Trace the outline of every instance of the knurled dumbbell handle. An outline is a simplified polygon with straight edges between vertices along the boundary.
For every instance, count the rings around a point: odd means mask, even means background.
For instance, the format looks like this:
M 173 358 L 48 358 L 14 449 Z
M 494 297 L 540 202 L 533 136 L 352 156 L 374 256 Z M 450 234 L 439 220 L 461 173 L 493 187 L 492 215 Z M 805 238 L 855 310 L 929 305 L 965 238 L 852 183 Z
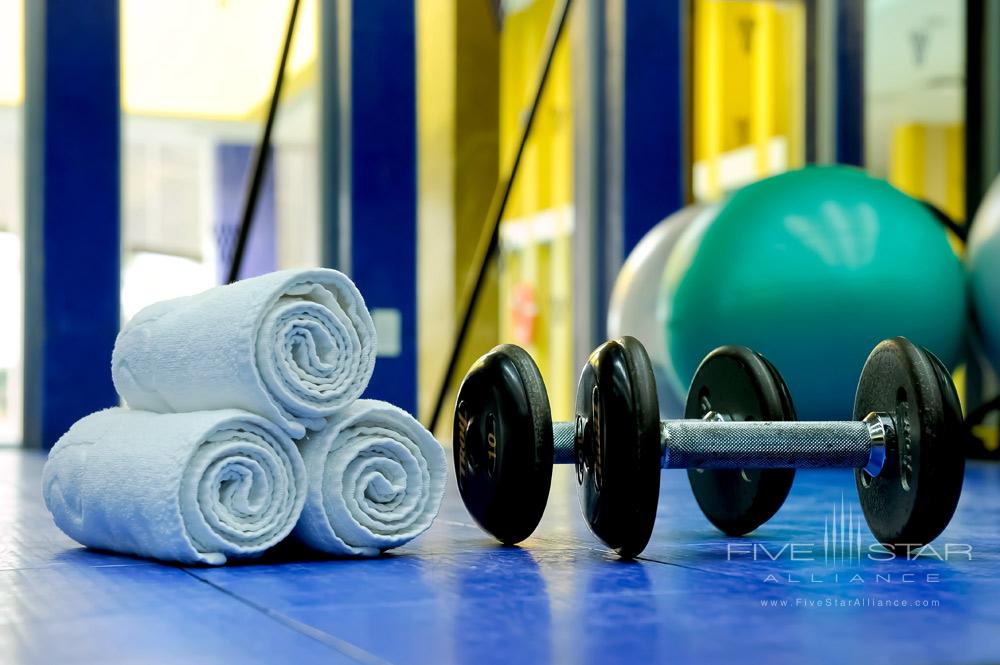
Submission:
M 553 452 L 553 464 L 575 464 L 576 460 L 575 451 L 575 423 L 571 422 L 553 422 Z
M 738 469 L 746 468 L 864 468 L 872 475 L 878 475 L 884 462 L 886 437 L 893 433 L 890 418 L 871 413 L 864 421 L 752 421 L 736 422 L 721 420 L 682 420 L 661 422 L 662 468 Z
M 662 468 L 740 469 L 744 468 L 863 468 L 874 476 L 880 472 L 885 458 L 886 440 L 895 434 L 891 419 L 884 414 L 871 414 L 862 421 L 748 421 L 736 422 L 719 419 L 661 421 Z M 574 441 L 575 425 L 571 422 L 553 423 L 554 443 L 554 463 L 575 463 Z

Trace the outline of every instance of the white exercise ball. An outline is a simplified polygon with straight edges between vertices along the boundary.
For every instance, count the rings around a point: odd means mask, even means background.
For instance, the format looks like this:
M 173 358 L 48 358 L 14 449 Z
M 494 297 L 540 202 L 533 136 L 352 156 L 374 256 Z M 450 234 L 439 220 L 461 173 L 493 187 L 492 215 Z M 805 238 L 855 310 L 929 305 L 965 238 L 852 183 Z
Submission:
M 971 292 L 975 313 L 983 339 L 984 348 L 995 370 L 1000 371 L 1000 178 L 996 178 L 987 192 L 976 213 L 968 239 L 966 256 Z
M 627 335 L 637 338 L 645 347 L 650 357 L 656 378 L 662 418 L 677 418 L 683 414 L 685 397 L 668 379 L 667 367 L 669 362 L 663 324 L 658 314 L 661 304 L 659 297 L 663 271 L 669 256 L 682 233 L 693 220 L 706 209 L 704 205 L 696 204 L 682 209 L 656 224 L 639 242 L 628 256 L 615 281 L 608 309 L 607 331 L 609 339 Z

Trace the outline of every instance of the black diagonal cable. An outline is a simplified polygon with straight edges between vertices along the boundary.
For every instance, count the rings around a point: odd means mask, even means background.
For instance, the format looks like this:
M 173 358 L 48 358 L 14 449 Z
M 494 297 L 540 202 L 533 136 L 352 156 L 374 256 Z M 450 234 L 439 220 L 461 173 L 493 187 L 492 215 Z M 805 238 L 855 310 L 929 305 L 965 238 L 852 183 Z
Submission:
M 921 202 L 926 207 L 942 226 L 951 231 L 963 244 L 967 242 L 968 228 L 953 219 L 938 206 L 928 200 L 922 200 Z
M 275 120 L 288 57 L 300 4 L 300 0 L 293 0 L 288 21 L 288 25 L 277 71 L 273 90 L 261 139 L 254 156 L 251 178 L 245 197 L 241 221 L 239 226 L 236 244 L 231 260 L 227 281 L 231 283 L 237 280 L 241 268 L 249 234 L 252 225 L 269 156 L 271 144 L 271 136 Z
M 475 272 L 468 281 L 460 312 L 460 322 L 452 345 L 448 363 L 437 393 L 433 409 L 428 420 L 428 429 L 433 432 L 438 422 L 470 325 L 475 306 L 481 294 L 490 262 L 498 246 L 499 229 L 528 138 L 544 92 L 559 39 L 564 32 L 572 0 L 563 0 L 561 6 L 556 9 L 548 29 L 542 58 L 535 86 L 533 99 L 523 122 L 516 151 L 507 173 L 502 175 L 497 184 L 472 262 Z

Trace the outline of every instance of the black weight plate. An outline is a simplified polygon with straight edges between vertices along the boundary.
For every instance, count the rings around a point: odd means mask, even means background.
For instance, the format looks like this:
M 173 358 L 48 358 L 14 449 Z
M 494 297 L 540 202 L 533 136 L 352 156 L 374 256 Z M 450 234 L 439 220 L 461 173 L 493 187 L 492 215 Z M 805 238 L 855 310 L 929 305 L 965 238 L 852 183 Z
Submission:
M 514 544 L 527 538 L 537 526 L 544 511 L 550 487 L 553 458 L 553 434 L 550 407 L 540 372 L 528 353 L 515 345 L 500 345 L 479 359 L 468 372 L 459 390 L 456 406 L 453 445 L 458 487 L 467 509 L 480 526 L 504 544 Z
M 685 417 L 691 419 L 701 418 L 710 410 L 739 421 L 779 421 L 796 419 L 793 404 L 785 383 L 773 365 L 762 356 L 743 346 L 725 346 L 714 350 L 701 362 L 693 378 L 686 402 Z M 795 469 L 722 469 L 716 470 L 688 469 L 688 478 L 699 507 L 711 523 L 727 535 L 736 536 L 744 535 L 756 529 L 774 515 L 787 497 L 794 479 Z
M 855 474 L 860 501 L 870 529 L 879 542 L 889 545 L 924 545 L 938 536 L 948 524 L 958 503 L 964 476 L 963 430 L 960 405 L 948 371 L 934 355 L 903 338 L 897 337 L 880 343 L 869 356 L 864 366 L 857 390 L 854 415 L 859 420 L 872 412 L 884 412 L 892 416 L 895 424 L 897 445 L 888 450 L 882 473 L 874 479 L 859 469 Z
M 576 466 L 582 510 L 592 532 L 622 557 L 634 558 L 646 547 L 654 525 L 659 494 L 660 467 L 659 409 L 651 363 L 642 344 L 634 338 L 624 337 L 604 343 L 592 353 L 578 383 L 577 400 Z

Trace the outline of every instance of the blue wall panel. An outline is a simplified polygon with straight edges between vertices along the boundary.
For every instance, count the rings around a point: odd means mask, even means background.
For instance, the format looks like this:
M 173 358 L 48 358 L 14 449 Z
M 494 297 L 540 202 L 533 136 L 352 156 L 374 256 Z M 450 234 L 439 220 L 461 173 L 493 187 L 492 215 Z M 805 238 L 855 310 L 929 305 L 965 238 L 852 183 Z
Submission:
M 836 158 L 838 163 L 860 166 L 864 164 L 864 0 L 838 0 L 836 7 L 837 30 L 836 49 Z
M 416 415 L 417 404 L 417 209 L 416 30 L 413 3 L 393 0 L 353 0 L 336 15 L 333 1 L 323 3 L 323 113 L 322 130 L 324 186 L 324 252 L 328 265 L 346 269 L 357 284 L 370 310 L 386 310 L 399 321 L 399 351 L 386 355 L 383 335 L 374 375 L 364 396 L 388 401 Z M 340 197 L 328 195 L 339 190 Z
M 396 310 L 400 321 L 399 354 L 380 355 L 366 397 L 387 400 L 414 414 L 417 408 L 417 182 L 415 19 L 413 3 L 390 0 L 353 0 L 349 25 L 340 27 L 340 37 L 349 39 L 349 61 L 349 65 L 350 96 L 345 102 L 349 107 L 350 270 L 370 309 Z
M 657 222 L 685 205 L 687 174 L 685 124 L 687 104 L 685 91 L 687 66 L 686 51 L 687 4 L 679 2 L 624 2 L 624 50 L 623 151 L 622 188 L 624 251 L 626 256 Z
M 119 325 L 120 236 L 119 191 L 119 8 L 117 0 L 26 2 L 25 180 L 26 184 L 25 265 L 25 355 L 24 444 L 48 448 L 76 420 L 90 412 L 119 403 L 110 376 L 110 356 Z

